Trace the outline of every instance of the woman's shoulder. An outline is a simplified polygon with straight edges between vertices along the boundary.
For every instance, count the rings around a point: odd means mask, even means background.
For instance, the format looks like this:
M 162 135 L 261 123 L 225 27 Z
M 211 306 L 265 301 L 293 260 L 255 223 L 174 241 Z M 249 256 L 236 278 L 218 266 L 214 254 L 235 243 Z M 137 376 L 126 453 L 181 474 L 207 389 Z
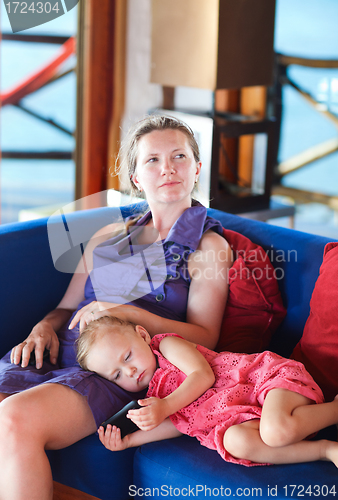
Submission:
M 228 242 L 223 236 L 209 228 L 203 235 L 200 241 L 199 245 L 198 250 L 203 251 L 207 251 L 212 249 L 227 250 L 231 250 Z
M 228 267 L 232 265 L 233 261 L 233 256 L 231 248 L 229 244 L 225 238 L 212 230 L 208 230 L 203 234 L 196 252 L 190 255 L 190 270 L 192 275 L 196 265 L 199 268 L 212 263 L 214 265 L 219 262 Z

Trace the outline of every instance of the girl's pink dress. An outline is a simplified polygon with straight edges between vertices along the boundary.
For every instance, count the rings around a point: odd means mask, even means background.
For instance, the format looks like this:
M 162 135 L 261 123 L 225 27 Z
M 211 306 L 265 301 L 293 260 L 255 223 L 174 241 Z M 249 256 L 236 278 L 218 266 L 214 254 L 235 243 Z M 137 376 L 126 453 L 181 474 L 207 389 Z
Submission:
M 322 403 L 324 399 L 321 390 L 301 363 L 289 359 L 283 358 L 276 354 L 268 351 L 256 354 L 240 354 L 228 352 L 217 353 L 197 344 L 197 348 L 207 360 L 212 368 L 216 379 L 214 385 L 195 401 L 178 412 L 169 417 L 177 429 L 184 434 L 197 438 L 204 447 L 217 450 L 224 460 L 248 466 L 260 465 L 247 460 L 236 459 L 225 450 L 223 444 L 223 436 L 228 427 L 253 419 L 261 418 L 262 406 L 267 393 L 274 388 L 283 388 L 301 394 L 317 403 Z M 175 390 L 186 378 L 185 374 L 164 358 L 158 350 L 161 340 L 166 336 L 176 334 L 161 334 L 155 336 L 151 342 L 151 348 L 157 357 L 159 366 L 150 382 L 147 397 L 155 397 L 164 398 Z

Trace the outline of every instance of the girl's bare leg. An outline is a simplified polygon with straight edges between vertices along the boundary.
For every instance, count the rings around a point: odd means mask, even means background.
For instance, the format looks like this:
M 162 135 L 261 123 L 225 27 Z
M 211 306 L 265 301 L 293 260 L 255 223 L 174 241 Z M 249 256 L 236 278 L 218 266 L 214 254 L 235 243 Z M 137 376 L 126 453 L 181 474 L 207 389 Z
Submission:
M 297 393 L 283 389 L 273 389 L 267 395 L 263 405 L 260 423 L 260 434 L 263 441 L 270 446 L 284 446 L 301 441 L 317 431 L 334 424 L 338 423 L 338 398 L 329 403 L 315 404 L 309 399 Z
M 225 449 L 232 455 L 237 458 L 249 460 L 258 463 L 284 464 L 306 462 L 329 459 L 333 461 L 338 468 L 338 443 L 323 440 L 315 441 L 301 441 L 297 443 L 280 447 L 272 447 L 265 444 L 260 437 L 259 428 L 259 420 L 252 420 L 229 428 L 225 433 L 223 441 Z M 331 459 L 335 454 L 336 460 Z
M 53 495 L 53 482 L 49 462 L 44 449 L 57 449 L 65 447 L 96 431 L 96 427 L 94 419 L 85 397 L 67 387 L 57 384 L 45 384 L 12 396 L 2 401 L 0 408 L 0 500 L 51 500 Z

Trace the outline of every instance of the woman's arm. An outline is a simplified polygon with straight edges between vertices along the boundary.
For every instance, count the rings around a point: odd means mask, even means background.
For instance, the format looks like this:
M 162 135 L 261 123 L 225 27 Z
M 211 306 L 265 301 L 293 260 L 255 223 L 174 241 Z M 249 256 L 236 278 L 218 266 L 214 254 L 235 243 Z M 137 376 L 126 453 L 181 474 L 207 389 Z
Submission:
M 194 332 L 193 328 L 184 337 L 186 339 L 212 349 L 214 349 L 218 341 L 229 289 L 228 274 L 229 270 L 233 263 L 233 257 L 231 248 L 227 241 L 220 235 L 212 231 L 208 231 L 203 237 L 197 250 L 190 256 L 188 269 L 191 277 L 191 282 L 188 299 L 187 316 L 187 323 L 201 326 L 207 333 Z
M 13 348 L 11 354 L 11 362 L 15 364 L 20 364 L 24 367 L 28 365 L 31 352 L 35 349 L 36 365 L 37 368 L 41 368 L 43 360 L 43 352 L 46 347 L 50 352 L 50 361 L 55 364 L 57 361 L 59 346 L 59 342 L 56 333 L 69 319 L 78 305 L 84 298 L 84 289 L 88 274 L 92 268 L 93 264 L 93 251 L 96 246 L 109 238 L 114 233 L 121 230 L 121 224 L 112 224 L 100 229 L 90 240 L 62 299 L 57 308 L 49 313 L 38 323 L 33 328 L 30 334 L 24 341 Z
M 90 321 L 104 315 L 116 316 L 143 326 L 151 336 L 161 333 L 174 332 L 188 340 L 205 346 L 212 349 L 216 346 L 218 339 L 228 293 L 228 270 L 232 264 L 232 252 L 229 245 L 225 239 L 212 231 L 208 231 L 203 237 L 196 252 L 190 255 L 188 261 L 188 268 L 191 278 L 187 309 L 187 323 L 164 318 L 135 306 L 127 304 L 123 305 L 104 303 L 100 302 L 89 304 L 79 311 L 72 321 L 70 328 L 74 327 L 76 323 L 80 321 L 80 331 Z
M 197 350 L 196 345 L 183 339 L 172 336 L 167 336 L 159 343 L 159 349 L 163 356 L 187 376 L 180 386 L 170 394 L 162 399 L 152 397 L 138 401 L 143 408 L 136 410 L 129 410 L 128 415 L 136 425 L 146 432 L 156 427 L 168 417 L 185 407 L 197 399 L 214 384 L 215 377 L 211 367 L 203 355 Z
M 89 274 L 93 268 L 93 252 L 97 246 L 113 236 L 121 232 L 123 228 L 121 224 L 115 223 L 102 228 L 94 234 L 87 244 L 82 257 L 79 263 L 64 295 L 61 301 L 57 307 L 68 309 L 73 311 L 77 308 L 79 303 L 84 299 L 84 287 Z

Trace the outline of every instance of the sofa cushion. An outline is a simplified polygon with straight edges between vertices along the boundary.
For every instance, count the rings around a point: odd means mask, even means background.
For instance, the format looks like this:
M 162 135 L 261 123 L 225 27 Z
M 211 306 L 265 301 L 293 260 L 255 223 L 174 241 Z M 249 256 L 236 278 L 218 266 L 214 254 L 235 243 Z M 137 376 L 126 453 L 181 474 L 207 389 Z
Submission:
M 320 268 L 320 273 L 314 288 L 310 303 L 310 314 L 305 325 L 302 337 L 296 346 L 291 357 L 302 362 L 322 389 L 326 399 L 329 401 L 333 399 L 338 392 L 337 364 L 338 354 L 338 242 L 332 242 L 325 245 L 323 262 Z
M 233 251 L 234 263 L 229 272 L 229 294 L 222 324 L 220 338 L 216 350 L 221 351 L 244 352 L 248 353 L 261 352 L 268 347 L 272 334 L 284 318 L 286 313 L 278 286 L 278 276 L 267 254 L 262 247 L 254 243 L 246 237 L 232 230 L 224 229 L 224 235 Z
M 144 445 L 137 449 L 134 458 L 134 469 L 133 484 L 129 491 L 135 498 L 142 498 L 147 496 L 158 499 L 165 497 L 181 499 L 188 498 L 239 498 L 283 498 L 304 497 L 333 498 L 336 493 L 337 475 L 337 470 L 333 463 L 321 462 L 253 467 L 247 467 L 226 462 L 215 451 L 204 447 L 194 438 L 185 436 L 169 440 L 151 443 Z M 298 485 L 293 487 L 288 485 Z

